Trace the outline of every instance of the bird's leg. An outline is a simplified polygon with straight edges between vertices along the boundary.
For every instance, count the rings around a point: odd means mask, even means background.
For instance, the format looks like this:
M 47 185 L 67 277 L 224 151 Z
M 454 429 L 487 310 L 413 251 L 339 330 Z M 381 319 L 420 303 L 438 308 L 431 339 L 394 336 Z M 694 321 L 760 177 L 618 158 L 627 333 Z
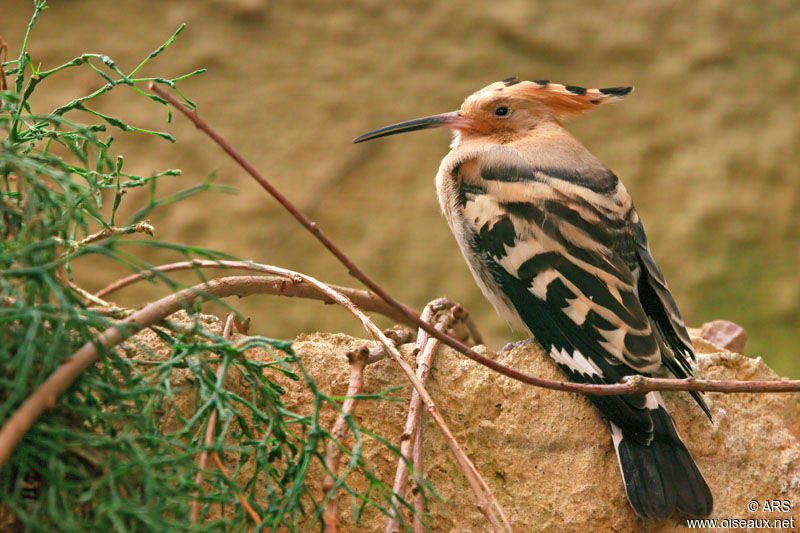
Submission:
M 528 339 L 523 339 L 518 341 L 508 342 L 501 348 L 500 352 L 509 351 L 513 349 L 533 342 L 534 339 L 530 338 L 526 338 Z

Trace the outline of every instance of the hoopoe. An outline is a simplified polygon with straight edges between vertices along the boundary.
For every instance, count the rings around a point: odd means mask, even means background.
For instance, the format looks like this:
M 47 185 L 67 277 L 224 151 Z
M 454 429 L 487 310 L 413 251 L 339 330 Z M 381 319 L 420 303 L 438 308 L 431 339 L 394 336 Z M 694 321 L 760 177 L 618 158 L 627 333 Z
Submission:
M 629 374 L 651 375 L 665 372 L 682 379 L 692 375 L 693 347 L 678 309 L 649 248 L 643 225 L 622 182 L 563 127 L 562 120 L 628 95 L 632 87 L 596 89 L 512 78 L 491 84 L 468 97 L 457 111 L 412 120 L 380 128 L 357 137 L 354 142 L 433 127 L 447 127 L 455 131 L 450 152 L 442 161 L 435 180 L 440 206 L 479 287 L 503 318 L 528 330 L 573 382 L 616 383 Z M 668 517 L 675 509 L 692 516 L 707 516 L 714 506 L 710 489 L 681 439 L 659 393 L 588 397 L 608 421 L 627 496 L 637 515 L 652 518 Z M 699 392 L 691 395 L 710 419 L 710 412 Z

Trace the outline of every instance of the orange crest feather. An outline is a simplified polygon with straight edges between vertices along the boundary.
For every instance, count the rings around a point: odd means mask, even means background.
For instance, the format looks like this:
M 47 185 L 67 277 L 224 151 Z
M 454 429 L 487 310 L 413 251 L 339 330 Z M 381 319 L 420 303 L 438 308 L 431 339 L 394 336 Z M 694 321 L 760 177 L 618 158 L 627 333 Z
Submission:
M 547 80 L 527 81 L 519 81 L 514 77 L 503 81 L 508 92 L 524 98 L 539 102 L 557 117 L 562 118 L 571 117 L 595 108 L 599 104 L 621 100 L 632 91 L 633 87 L 590 88 L 552 83 Z

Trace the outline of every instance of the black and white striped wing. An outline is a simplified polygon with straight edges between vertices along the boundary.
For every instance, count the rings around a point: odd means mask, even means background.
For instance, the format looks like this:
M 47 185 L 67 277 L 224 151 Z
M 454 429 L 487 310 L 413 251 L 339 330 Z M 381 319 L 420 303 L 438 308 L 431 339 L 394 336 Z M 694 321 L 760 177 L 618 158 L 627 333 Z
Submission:
M 650 319 L 661 348 L 662 362 L 672 375 L 679 378 L 685 378 L 692 375 L 691 362 L 694 358 L 694 349 L 677 305 L 668 288 L 664 277 L 651 254 L 643 226 L 635 210 L 631 210 L 630 217 L 639 269 L 638 284 L 639 298 L 646 313 Z M 710 419 L 711 414 L 700 392 L 689 392 Z
M 690 360 L 694 359 L 694 350 L 683 320 L 661 272 L 651 255 L 643 226 L 636 212 L 631 212 L 631 225 L 641 272 L 639 278 L 640 299 L 647 314 L 651 317 L 657 334 L 668 349 L 664 354 L 664 363 L 676 377 L 685 377 L 691 374 Z
M 600 192 L 589 185 L 600 180 L 578 184 L 553 170 L 520 166 L 482 168 L 473 162 L 459 168 L 460 202 L 469 244 L 481 269 L 487 270 L 502 293 L 500 297 L 509 304 L 534 336 L 573 381 L 611 384 L 633 373 L 651 374 L 661 366 L 661 354 L 655 333 L 639 298 L 637 248 L 628 216 L 631 209 L 629 200 L 620 202 L 615 197 L 615 188 Z M 593 396 L 592 401 L 626 434 L 643 443 L 649 442 L 653 427 L 645 395 Z M 617 178 L 607 171 L 605 187 Z

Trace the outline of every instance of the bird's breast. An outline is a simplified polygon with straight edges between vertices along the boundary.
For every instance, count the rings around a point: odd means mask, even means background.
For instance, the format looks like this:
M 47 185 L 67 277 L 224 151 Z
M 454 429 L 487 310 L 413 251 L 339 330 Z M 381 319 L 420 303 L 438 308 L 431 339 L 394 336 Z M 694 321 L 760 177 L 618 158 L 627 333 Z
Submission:
M 473 160 L 469 153 L 456 157 L 448 156 L 443 160 L 436 178 L 437 194 L 441 209 L 475 280 L 484 295 L 503 318 L 514 328 L 523 330 L 527 329 L 506 294 L 502 292 L 494 279 L 486 256 L 474 247 L 475 228 L 477 224 L 483 225 L 490 220 L 502 217 L 502 210 L 497 200 L 478 184 L 464 179 L 465 172 L 469 170 Z

